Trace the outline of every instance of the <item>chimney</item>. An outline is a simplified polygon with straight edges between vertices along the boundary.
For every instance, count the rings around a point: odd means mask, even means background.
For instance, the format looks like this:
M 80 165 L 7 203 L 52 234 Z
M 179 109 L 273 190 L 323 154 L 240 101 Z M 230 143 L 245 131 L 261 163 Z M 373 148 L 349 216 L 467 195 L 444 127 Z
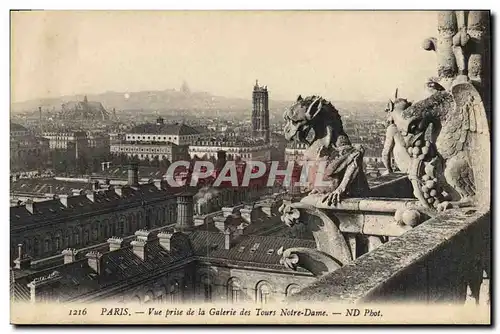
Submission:
M 62 205 L 65 205 L 63 206 L 68 207 L 68 195 L 64 194 L 63 195 L 59 195 L 59 199 Z
M 80 189 L 72 189 L 72 192 L 73 196 L 79 196 L 83 194 L 83 191 Z
M 226 217 L 222 216 L 214 216 L 213 219 L 215 227 L 221 232 L 224 232 L 226 229 L 227 224 L 226 219 Z
M 146 230 L 139 230 L 135 232 L 136 240 L 132 241 L 131 244 L 133 248 L 133 253 L 137 256 L 142 260 L 144 261 L 147 257 L 147 248 L 146 246 L 149 240 L 150 234 L 150 232 Z
M 55 301 L 58 289 L 58 283 L 62 277 L 59 272 L 55 271 L 47 276 L 35 278 L 34 280 L 27 285 L 30 290 L 30 298 L 32 303 L 44 301 L 45 302 L 53 300 Z
M 190 230 L 194 225 L 194 202 L 192 194 L 185 193 L 177 196 L 177 221 L 176 228 L 181 231 Z
M 17 269 L 18 269 L 22 270 L 30 268 L 31 264 L 31 259 L 28 255 L 23 253 L 23 244 L 18 244 L 18 256 L 14 261 L 16 270 Z
M 88 260 L 88 265 L 98 274 L 100 274 L 102 269 L 101 262 L 102 254 L 99 252 L 95 251 L 91 251 L 87 253 L 86 256 Z
M 166 231 L 158 234 L 159 242 L 162 247 L 167 251 L 171 251 L 171 239 L 173 235 L 173 233 L 167 232 Z
M 245 206 L 245 207 L 240 209 L 240 214 L 241 216 L 246 222 L 251 223 L 252 221 L 252 212 L 253 210 L 251 206 Z
M 238 225 L 235 234 L 236 232 L 236 235 L 240 236 L 244 235 L 244 232 L 245 226 L 242 222 L 242 224 Z
M 233 214 L 235 210 L 234 207 L 224 207 L 222 208 L 223 216 L 226 217 L 227 217 Z
M 231 230 L 228 228 L 225 230 L 224 231 L 225 249 L 228 250 L 231 248 L 231 245 L 233 237 Z
M 272 200 L 266 200 L 260 204 L 261 208 L 261 209 L 268 217 L 272 217 L 273 215 L 273 208 L 276 208 L 276 202 Z
M 123 239 L 118 237 L 112 236 L 114 237 L 109 238 L 107 241 L 109 245 L 109 252 L 117 250 L 121 248 L 123 244 Z
M 25 206 L 26 210 L 30 212 L 32 214 L 34 214 L 34 211 L 35 207 L 34 209 L 35 204 L 34 204 L 33 200 L 29 199 L 27 201 L 26 199 Z
M 122 187 L 118 186 L 117 185 L 114 189 L 115 193 L 119 196 L 121 197 L 123 196 L 123 192 Z
M 78 253 L 79 252 L 75 249 L 68 248 L 64 250 L 63 249 L 62 253 L 64 256 L 64 264 L 71 263 L 75 261 L 76 260 L 76 256 Z
M 135 163 L 131 163 L 128 168 L 128 185 L 131 186 L 135 186 L 135 187 L 139 185 L 138 169 L 138 165 Z
M 162 180 L 155 180 L 154 183 L 155 187 L 159 190 L 163 190 L 163 184 Z
M 91 202 L 95 202 L 95 191 L 87 191 L 86 196 Z

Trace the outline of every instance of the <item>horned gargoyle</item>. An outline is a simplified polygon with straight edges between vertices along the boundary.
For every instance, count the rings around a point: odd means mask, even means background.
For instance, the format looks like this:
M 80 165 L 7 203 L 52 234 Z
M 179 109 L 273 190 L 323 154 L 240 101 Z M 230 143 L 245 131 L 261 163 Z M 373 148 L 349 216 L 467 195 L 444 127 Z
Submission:
M 415 196 L 426 206 L 432 206 L 439 210 L 443 210 L 455 206 L 459 207 L 471 205 L 485 204 L 489 206 L 489 170 L 490 166 L 489 137 L 489 131 L 486 115 L 480 94 L 471 83 L 459 83 L 452 86 L 450 90 L 436 90 L 431 96 L 404 109 L 392 113 L 392 119 L 399 132 L 404 136 L 409 136 L 413 139 L 407 146 L 408 151 L 412 158 L 408 171 L 409 177 L 412 182 Z M 425 131 L 432 124 L 430 137 L 425 138 Z
M 356 196 L 364 194 L 369 190 L 368 185 L 362 166 L 364 152 L 363 148 L 352 145 L 347 135 L 344 131 L 340 115 L 335 107 L 328 101 L 318 96 L 310 96 L 303 99 L 300 95 L 296 102 L 285 112 L 284 117 L 286 124 L 284 130 L 286 140 L 296 139 L 308 145 L 304 157 L 309 167 L 323 163 L 324 170 L 323 177 L 328 186 L 318 186 L 314 167 L 309 169 L 308 180 L 312 188 L 311 194 L 319 193 L 325 195 L 322 200 L 330 205 L 339 203 L 342 197 L 351 196 Z

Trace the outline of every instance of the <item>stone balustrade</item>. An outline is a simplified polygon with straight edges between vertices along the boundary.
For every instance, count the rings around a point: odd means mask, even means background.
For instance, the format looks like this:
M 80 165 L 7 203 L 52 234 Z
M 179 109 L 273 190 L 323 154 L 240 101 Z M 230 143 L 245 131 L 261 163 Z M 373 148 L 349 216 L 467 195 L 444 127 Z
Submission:
M 325 275 L 290 298 L 291 301 L 338 302 L 357 303 L 394 301 L 431 303 L 442 302 L 463 303 L 468 299 L 480 303 L 489 303 L 490 247 L 490 232 L 491 216 L 490 211 L 484 212 L 477 211 L 473 208 L 463 208 L 450 210 L 426 221 L 413 229 L 367 253 L 337 270 Z

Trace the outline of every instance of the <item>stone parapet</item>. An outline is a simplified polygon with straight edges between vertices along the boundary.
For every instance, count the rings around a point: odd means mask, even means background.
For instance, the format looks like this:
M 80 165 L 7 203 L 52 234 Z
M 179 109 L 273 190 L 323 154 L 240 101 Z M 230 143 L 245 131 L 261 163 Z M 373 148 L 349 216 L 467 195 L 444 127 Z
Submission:
M 289 299 L 293 301 L 312 301 L 345 302 L 349 303 L 366 302 L 403 301 L 407 303 L 412 301 L 429 303 L 438 302 L 451 302 L 464 303 L 468 296 L 478 302 L 489 302 L 488 293 L 480 296 L 481 284 L 489 286 L 490 264 L 490 231 L 491 217 L 490 212 L 479 212 L 470 208 L 450 210 L 434 218 L 428 220 L 419 226 L 388 242 L 341 268 L 322 277 Z

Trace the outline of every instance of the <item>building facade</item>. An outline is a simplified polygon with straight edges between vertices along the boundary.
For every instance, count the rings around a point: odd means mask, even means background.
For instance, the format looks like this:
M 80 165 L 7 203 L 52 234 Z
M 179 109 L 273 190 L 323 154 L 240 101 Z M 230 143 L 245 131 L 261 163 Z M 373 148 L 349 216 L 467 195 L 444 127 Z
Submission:
M 197 140 L 200 135 L 198 131 L 188 125 L 179 123 L 171 124 L 165 124 L 163 118 L 159 117 L 155 123 L 148 123 L 135 126 L 126 133 L 125 138 L 127 142 L 133 142 L 137 144 L 144 143 L 172 143 L 176 145 L 189 145 Z
M 14 300 L 35 302 L 53 301 L 66 302 L 71 301 L 82 302 L 101 301 L 151 303 L 220 302 L 232 304 L 251 302 L 262 304 L 283 300 L 316 279 L 312 274 L 300 268 L 296 271 L 287 268 L 280 263 L 280 249 L 294 247 L 316 248 L 314 240 L 284 237 L 276 234 L 276 227 L 284 227 L 278 216 L 271 222 L 252 219 L 252 211 L 261 210 L 245 207 L 241 209 L 228 208 L 211 223 L 194 228 L 192 201 L 184 200 L 191 195 L 185 195 L 177 204 L 178 211 L 176 229 L 166 228 L 149 230 L 140 229 L 127 238 L 112 237 L 95 249 L 64 249 L 58 257 L 59 264 L 49 268 L 36 270 L 29 254 L 22 245 L 16 248 L 17 254 L 11 273 Z M 265 211 L 264 216 L 272 220 L 273 213 Z
M 177 145 L 169 142 L 164 144 L 152 143 L 143 143 L 139 144 L 123 142 L 121 143 L 115 143 L 110 145 L 110 152 L 115 155 L 124 154 L 130 157 L 136 157 L 141 160 L 147 159 L 152 160 L 156 158 L 160 160 L 168 160 L 172 162 L 180 160 L 187 159 L 188 155 L 188 145 Z
M 15 258 L 17 246 L 20 242 L 34 259 L 39 259 L 59 254 L 64 248 L 79 248 L 88 247 L 104 241 L 113 236 L 123 237 L 140 228 L 153 228 L 167 225 L 176 221 L 176 199 L 174 195 L 159 184 L 138 184 L 137 168 L 129 171 L 128 185 L 124 186 L 94 185 L 91 190 L 81 191 L 72 195 L 60 194 L 53 199 L 40 202 L 27 201 L 24 204 L 10 207 L 11 258 Z
M 50 150 L 67 150 L 74 149 L 78 148 L 80 150 L 89 148 L 89 143 L 86 131 L 65 131 L 63 132 L 47 132 L 43 133 L 43 137 L 49 140 L 49 146 Z
M 189 146 L 189 154 L 190 158 L 209 159 L 217 159 L 217 152 L 225 150 L 227 159 L 232 160 L 240 159 L 244 161 L 270 161 L 271 157 L 271 146 L 261 141 L 254 141 L 239 139 L 232 139 L 208 140 L 200 140 Z
M 12 171 L 37 169 L 42 168 L 46 165 L 49 159 L 49 141 L 45 138 L 32 135 L 25 127 L 15 123 L 10 123 L 10 167 Z

